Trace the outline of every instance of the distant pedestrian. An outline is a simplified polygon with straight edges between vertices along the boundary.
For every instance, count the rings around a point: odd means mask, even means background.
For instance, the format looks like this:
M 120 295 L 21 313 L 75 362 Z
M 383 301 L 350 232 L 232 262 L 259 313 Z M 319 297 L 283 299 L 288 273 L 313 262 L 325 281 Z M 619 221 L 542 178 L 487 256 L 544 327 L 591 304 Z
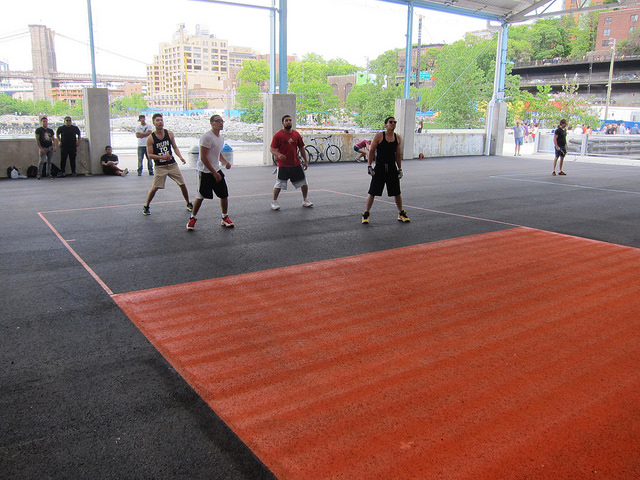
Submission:
M 556 175 L 556 167 L 558 160 L 560 160 L 559 167 L 558 175 L 567 175 L 563 170 L 563 163 L 567 152 L 566 133 L 567 122 L 565 119 L 561 119 L 558 127 L 554 133 L 554 137 L 555 155 L 552 175 Z
M 147 146 L 146 148 L 147 137 L 152 134 L 153 129 L 151 125 L 147 124 L 145 115 L 139 115 L 139 124 L 135 128 L 135 133 L 138 144 L 138 148 L 137 152 L 138 156 L 138 176 L 141 176 L 143 171 L 143 165 L 144 157 L 146 156 L 149 175 L 153 175 L 154 172 L 153 167 L 153 163 L 147 153 Z
M 235 227 L 228 214 L 228 188 L 226 183 L 225 176 L 220 168 L 223 163 L 226 169 L 230 169 L 231 165 L 221 153 L 224 146 L 224 139 L 221 133 L 225 122 L 220 115 L 213 115 L 210 119 L 211 129 L 201 136 L 199 144 L 199 157 L 196 164 L 197 184 L 197 190 L 196 197 L 193 203 L 193 210 L 186 228 L 190 230 L 194 230 L 196 218 L 204 198 L 213 199 L 214 194 L 220 199 L 221 215 L 221 226 L 229 228 Z
M 53 131 L 53 130 L 48 127 L 48 118 L 44 115 L 40 121 L 41 126 L 35 130 L 35 136 L 39 151 L 39 158 L 37 179 L 41 178 L 43 168 L 46 166 L 46 174 L 47 178 L 53 178 L 51 174 L 52 162 L 53 153 L 57 151 L 57 140 Z
M 186 163 L 179 150 L 176 144 L 173 132 L 164 128 L 163 114 L 157 113 L 153 115 L 152 119 L 155 130 L 151 135 L 147 137 L 147 155 L 155 162 L 155 170 L 153 184 L 148 193 L 145 205 L 143 207 L 143 215 L 150 215 L 150 204 L 156 193 L 160 189 L 164 189 L 167 176 L 171 178 L 179 187 L 186 202 L 186 207 L 188 211 L 193 211 L 193 206 L 189 199 L 188 190 L 179 167 L 174 159 L 173 150 L 183 163 Z
M 101 158 L 101 163 L 104 175 L 126 176 L 128 174 L 128 170 L 126 167 L 124 170 L 120 169 L 118 165 L 119 161 L 117 155 L 113 154 L 111 146 L 105 146 L 105 154 Z
M 395 133 L 396 123 L 395 117 L 386 117 L 385 122 L 386 131 L 376 133 L 371 144 L 368 160 L 368 173 L 372 176 L 366 202 L 365 210 L 362 214 L 362 224 L 369 224 L 370 211 L 376 196 L 381 196 L 386 185 L 388 196 L 393 196 L 398 210 L 398 221 L 405 222 L 411 222 L 403 208 L 400 186 L 400 180 L 403 176 L 402 168 L 401 137 Z M 375 166 L 371 165 L 375 159 Z
M 60 146 L 61 156 L 59 177 L 64 177 L 65 175 L 67 156 L 69 159 L 72 176 L 76 176 L 76 162 L 77 150 L 80 144 L 81 133 L 78 127 L 72 124 L 72 120 L 70 116 L 64 118 L 64 125 L 57 128 L 56 135 Z
M 640 134 L 640 130 L 637 124 L 635 124 L 631 127 L 630 132 L 630 134 L 636 135 Z
M 514 135 L 515 145 L 515 149 L 514 156 L 521 156 L 520 151 L 522 144 L 523 146 L 524 134 L 524 130 L 521 125 L 520 121 L 516 121 L 516 126 L 512 127 Z
M 418 133 L 422 133 L 423 127 L 423 122 L 424 121 L 420 120 L 416 128 L 415 132 Z
M 290 115 L 283 115 L 282 120 L 283 128 L 277 132 L 273 136 L 270 148 L 271 153 L 275 156 L 277 164 L 277 178 L 274 186 L 271 207 L 272 210 L 279 210 L 281 206 L 277 202 L 281 189 L 286 190 L 289 180 L 296 189 L 300 188 L 303 199 L 302 207 L 314 207 L 308 196 L 308 185 L 305 173 L 304 171 L 308 168 L 308 161 L 303 140 L 300 134 L 292 128 L 293 123 Z M 302 158 L 304 162 L 302 165 L 298 157 L 298 153 Z

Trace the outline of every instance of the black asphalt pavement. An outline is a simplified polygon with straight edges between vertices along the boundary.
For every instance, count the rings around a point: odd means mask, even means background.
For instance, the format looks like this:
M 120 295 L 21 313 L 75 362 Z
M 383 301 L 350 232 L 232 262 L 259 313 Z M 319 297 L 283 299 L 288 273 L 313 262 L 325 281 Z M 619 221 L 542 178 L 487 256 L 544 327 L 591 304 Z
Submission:
M 311 164 L 308 175 L 314 208 L 302 208 L 300 191 L 283 192 L 280 197 L 281 211 L 270 211 L 273 167 L 235 167 L 226 173 L 231 196 L 229 212 L 237 227 L 221 229 L 218 200 L 205 200 L 194 232 L 185 231 L 188 214 L 178 188 L 168 179 L 166 189 L 157 193 L 148 216 L 142 216 L 142 206 L 152 178 L 146 176 L 0 180 L 1 218 L 0 419 L 0 477 L 4 479 L 270 479 L 273 475 L 179 376 L 114 303 L 108 292 L 121 293 L 372 252 L 522 226 L 634 247 L 640 246 L 640 167 L 567 161 L 564 176 L 551 176 L 552 158 L 534 157 L 459 157 L 404 161 L 403 200 L 412 223 L 398 223 L 393 202 L 386 196 L 375 200 L 369 226 L 359 223 L 369 182 L 365 163 Z M 345 294 L 354 294 L 354 301 L 367 301 L 356 286 L 344 285 Z M 195 170 L 182 171 L 193 194 L 195 190 Z M 223 303 L 234 301 L 233 292 L 211 292 Z M 304 290 L 305 285 L 291 285 L 293 290 Z M 424 286 L 429 289 L 429 277 L 425 272 Z M 198 302 L 198 298 L 186 298 L 184 302 Z

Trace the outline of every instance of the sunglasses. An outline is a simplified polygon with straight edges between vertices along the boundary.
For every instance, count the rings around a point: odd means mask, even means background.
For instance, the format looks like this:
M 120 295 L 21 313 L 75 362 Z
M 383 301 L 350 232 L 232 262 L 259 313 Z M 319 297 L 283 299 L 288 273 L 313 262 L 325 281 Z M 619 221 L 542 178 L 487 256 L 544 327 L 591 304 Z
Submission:
M 390 120 L 386 123 L 395 124 L 398 122 L 394 120 Z

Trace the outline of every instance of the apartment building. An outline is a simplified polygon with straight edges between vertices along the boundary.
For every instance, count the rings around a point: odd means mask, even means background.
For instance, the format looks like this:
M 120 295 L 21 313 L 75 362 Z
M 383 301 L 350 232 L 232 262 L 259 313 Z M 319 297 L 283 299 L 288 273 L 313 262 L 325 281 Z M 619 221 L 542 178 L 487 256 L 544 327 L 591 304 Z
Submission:
M 598 31 L 596 40 L 595 51 L 609 51 L 614 41 L 619 45 L 622 40 L 626 40 L 631 34 L 637 31 L 640 25 L 640 8 L 625 8 L 613 11 L 607 11 L 600 13 L 598 23 Z
M 171 43 L 160 43 L 158 55 L 154 55 L 154 62 L 147 66 L 148 95 L 147 100 L 149 107 L 170 110 L 187 110 L 192 108 L 195 100 L 207 100 L 207 108 L 232 108 L 234 103 L 233 95 L 235 75 L 242 67 L 242 62 L 247 59 L 256 59 L 255 53 L 246 48 L 229 46 L 227 41 L 208 33 L 207 29 L 197 25 L 195 34 L 189 35 L 181 23 Z

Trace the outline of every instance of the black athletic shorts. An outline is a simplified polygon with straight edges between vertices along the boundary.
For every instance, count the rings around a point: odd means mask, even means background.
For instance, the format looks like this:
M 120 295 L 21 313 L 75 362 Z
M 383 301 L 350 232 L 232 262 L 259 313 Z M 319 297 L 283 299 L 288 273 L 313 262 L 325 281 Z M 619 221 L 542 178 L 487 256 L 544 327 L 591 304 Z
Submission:
M 278 179 L 284 181 L 289 180 L 294 184 L 305 179 L 305 174 L 302 165 L 299 165 L 294 167 L 278 167 Z
M 216 182 L 213 174 L 208 172 L 197 171 L 198 175 L 198 192 L 203 198 L 212 199 L 214 193 L 219 198 L 228 198 L 228 189 L 223 172 L 220 169 L 218 172 L 222 178 L 220 182 Z
M 375 170 L 374 168 L 375 175 L 372 176 L 370 186 L 368 193 L 374 196 L 381 196 L 386 185 L 388 196 L 396 196 L 401 194 L 400 186 L 400 182 L 397 169 L 394 164 L 392 167 L 384 165 L 376 165 Z

